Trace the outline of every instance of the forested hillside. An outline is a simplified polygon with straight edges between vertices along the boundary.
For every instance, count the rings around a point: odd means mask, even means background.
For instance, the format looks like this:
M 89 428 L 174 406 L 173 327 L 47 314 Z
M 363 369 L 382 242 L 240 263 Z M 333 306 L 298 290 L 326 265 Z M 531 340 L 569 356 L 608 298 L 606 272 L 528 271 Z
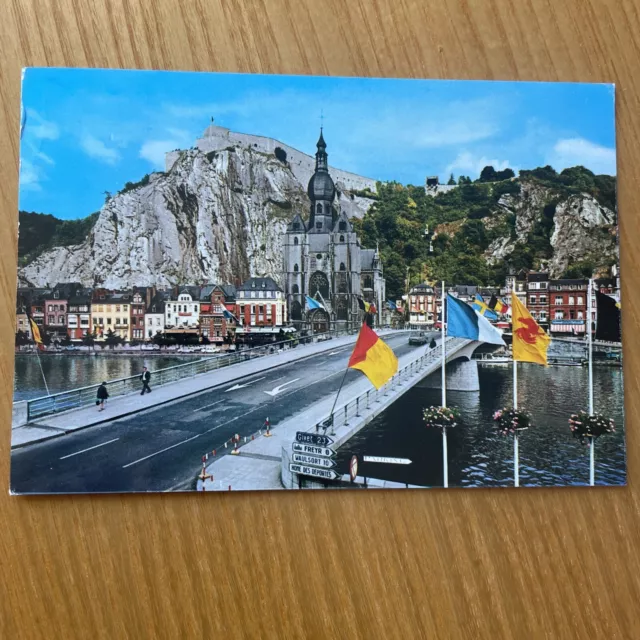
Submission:
M 445 281 L 457 284 L 503 284 L 508 268 L 549 268 L 553 277 L 578 277 L 607 269 L 616 260 L 615 177 L 595 174 L 583 167 L 570 168 L 558 173 L 548 166 L 528 171 L 521 171 L 517 179 L 509 169 L 498 173 L 488 166 L 474 183 L 461 176 L 458 188 L 435 196 L 426 195 L 423 187 L 405 186 L 395 183 L 379 183 L 376 200 L 363 219 L 352 221 L 365 247 L 380 246 L 389 297 L 396 297 L 405 291 L 408 266 L 411 285 L 423 281 Z

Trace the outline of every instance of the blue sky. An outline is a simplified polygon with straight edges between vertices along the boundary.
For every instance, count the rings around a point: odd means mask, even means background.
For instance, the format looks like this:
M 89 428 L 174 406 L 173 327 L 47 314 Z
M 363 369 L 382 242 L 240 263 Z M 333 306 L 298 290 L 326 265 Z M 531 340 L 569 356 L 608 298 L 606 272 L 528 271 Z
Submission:
M 422 184 L 428 174 L 447 180 L 450 173 L 476 178 L 484 165 L 517 170 L 550 164 L 558 170 L 581 163 L 596 173 L 616 174 L 613 85 L 598 84 L 408 80 L 74 69 L 26 69 L 23 81 L 23 105 L 26 117 L 21 146 L 20 208 L 68 218 L 84 217 L 102 206 L 105 191 L 116 192 L 128 181 L 137 181 L 146 173 L 164 169 L 164 152 L 177 148 L 190 148 L 214 117 L 216 123 L 236 131 L 273 137 L 313 155 L 322 111 L 330 164 L 374 179 L 395 180 L 407 184 Z

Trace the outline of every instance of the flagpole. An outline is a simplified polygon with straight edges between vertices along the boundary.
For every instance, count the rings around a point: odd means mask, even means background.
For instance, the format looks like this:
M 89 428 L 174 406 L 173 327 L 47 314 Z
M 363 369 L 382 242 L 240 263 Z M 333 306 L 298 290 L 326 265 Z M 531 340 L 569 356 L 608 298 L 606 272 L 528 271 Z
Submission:
M 442 347 L 441 379 L 442 395 L 442 408 L 446 407 L 446 343 L 445 316 L 445 282 L 442 280 L 441 309 L 441 325 Z M 446 427 L 442 427 L 442 434 L 443 468 L 443 486 L 448 489 L 448 453 Z
M 591 417 L 594 413 L 593 379 L 592 344 L 592 278 L 588 279 L 588 298 L 587 313 L 588 317 L 586 325 L 587 327 L 588 359 L 588 374 L 589 396 L 589 414 Z M 594 486 L 595 482 L 595 439 L 591 436 L 590 443 L 590 486 Z
M 519 450 L 518 435 L 517 430 L 514 433 L 514 486 L 519 488 Z M 517 361 L 513 358 L 513 407 L 517 412 L 518 404 L 517 381 Z
M 47 384 L 46 379 L 41 362 L 39 354 L 39 349 L 37 345 L 36 346 L 36 353 L 43 380 L 47 392 L 47 396 L 51 395 Z

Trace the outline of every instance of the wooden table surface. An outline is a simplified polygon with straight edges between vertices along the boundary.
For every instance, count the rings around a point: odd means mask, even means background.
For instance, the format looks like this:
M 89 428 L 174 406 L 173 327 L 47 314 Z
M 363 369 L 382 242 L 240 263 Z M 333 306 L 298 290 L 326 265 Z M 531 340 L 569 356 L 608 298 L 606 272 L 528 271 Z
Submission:
M 638 352 L 634 345 L 640 316 L 635 288 L 640 282 L 634 248 L 637 243 L 640 172 L 640 23 L 638 3 L 628 0 L 243 0 L 4 0 L 0 17 L 0 230 L 1 294 L 0 397 L 4 428 L 0 444 L 0 638 L 368 638 L 506 638 L 640 638 L 640 528 L 638 480 L 640 476 Z M 69 66 L 398 77 L 616 82 L 617 88 L 619 203 L 622 249 L 629 488 L 515 489 L 106 496 L 17 498 L 8 496 L 15 298 L 20 79 L 23 66 Z

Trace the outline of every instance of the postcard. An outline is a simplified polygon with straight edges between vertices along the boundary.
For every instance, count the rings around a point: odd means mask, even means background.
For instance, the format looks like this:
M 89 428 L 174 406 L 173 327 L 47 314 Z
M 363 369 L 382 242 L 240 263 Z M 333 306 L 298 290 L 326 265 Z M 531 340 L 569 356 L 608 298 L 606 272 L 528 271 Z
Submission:
M 625 485 L 626 477 L 615 134 L 614 85 L 603 84 L 412 80 L 143 71 L 32 68 L 24 70 L 22 91 L 14 401 L 11 437 L 11 493 L 17 494 L 328 489 L 512 487 Z

